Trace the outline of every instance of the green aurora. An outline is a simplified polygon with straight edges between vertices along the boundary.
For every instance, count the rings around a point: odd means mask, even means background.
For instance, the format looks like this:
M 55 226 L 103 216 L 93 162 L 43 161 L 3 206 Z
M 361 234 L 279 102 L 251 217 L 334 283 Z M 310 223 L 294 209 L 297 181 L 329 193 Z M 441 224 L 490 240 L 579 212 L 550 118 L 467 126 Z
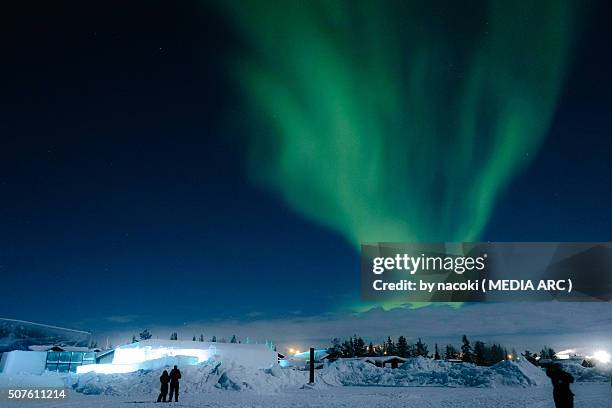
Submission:
M 545 136 L 559 96 L 576 30 L 576 4 L 566 0 L 457 2 L 453 1 L 269 1 L 257 0 L 222 5 L 243 37 L 245 48 L 236 53 L 231 65 L 254 115 L 250 137 L 251 172 L 259 183 L 281 194 L 289 205 L 306 217 L 338 231 L 356 247 L 362 242 L 439 241 L 473 241 L 479 238 L 501 190 L 534 157 Z

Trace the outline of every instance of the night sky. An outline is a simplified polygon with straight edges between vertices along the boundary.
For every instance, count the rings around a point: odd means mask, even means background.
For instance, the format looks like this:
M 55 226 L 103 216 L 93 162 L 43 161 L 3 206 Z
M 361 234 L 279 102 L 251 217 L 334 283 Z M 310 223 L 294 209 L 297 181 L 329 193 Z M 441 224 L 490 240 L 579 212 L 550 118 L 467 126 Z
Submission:
M 349 235 L 287 203 L 287 191 L 264 187 L 253 179 L 254 163 L 246 146 L 253 129 L 243 91 L 228 72 L 226 61 L 249 46 L 222 10 L 202 2 L 108 2 L 39 6 L 17 11 L 3 34 L 0 151 L 0 316 L 91 330 L 105 330 L 127 323 L 137 326 L 175 325 L 212 319 L 270 319 L 293 315 L 309 316 L 338 311 L 358 302 L 359 261 L 357 248 Z M 526 150 L 530 163 L 514 173 L 508 184 L 500 188 L 478 239 L 496 241 L 610 241 L 612 228 L 612 97 L 611 9 L 604 1 L 590 5 L 571 51 L 566 74 L 541 147 Z

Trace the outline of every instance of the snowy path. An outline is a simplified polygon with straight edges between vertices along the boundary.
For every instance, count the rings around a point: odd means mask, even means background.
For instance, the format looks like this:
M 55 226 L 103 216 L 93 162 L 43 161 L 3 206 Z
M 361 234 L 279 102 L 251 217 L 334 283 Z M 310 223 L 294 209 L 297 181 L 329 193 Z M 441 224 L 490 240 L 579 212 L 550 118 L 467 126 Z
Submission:
M 179 403 L 168 404 L 168 406 L 185 407 L 235 408 L 242 407 L 267 407 L 284 408 L 311 407 L 356 408 L 363 407 L 372 408 L 376 407 L 451 408 L 463 407 L 480 408 L 490 407 L 499 408 L 517 408 L 522 407 L 553 408 L 551 387 L 540 387 L 520 388 L 516 387 L 482 388 L 410 387 L 332 387 L 323 389 L 309 390 L 297 390 L 274 394 L 260 395 L 249 392 L 216 391 L 198 395 L 183 395 Z M 97 408 L 126 407 L 148 408 L 161 406 L 150 401 L 156 396 L 131 397 L 89 396 L 71 392 L 70 397 L 65 401 L 35 401 L 29 406 L 66 408 L 85 407 Z M 576 408 L 612 408 L 612 387 L 605 383 L 580 383 L 572 386 L 576 396 Z M 10 406 L 26 405 L 22 403 L 5 405 Z

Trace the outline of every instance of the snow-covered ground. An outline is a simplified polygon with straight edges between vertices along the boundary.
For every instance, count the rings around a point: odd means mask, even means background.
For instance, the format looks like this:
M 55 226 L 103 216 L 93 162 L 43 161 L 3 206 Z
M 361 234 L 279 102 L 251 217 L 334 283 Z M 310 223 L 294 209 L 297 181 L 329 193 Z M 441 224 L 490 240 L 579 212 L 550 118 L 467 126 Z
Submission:
M 359 360 L 339 361 L 317 371 L 315 387 L 305 386 L 308 373 L 277 367 L 266 370 L 247 368 L 225 361 L 211 361 L 195 366 L 182 367 L 181 400 L 176 406 L 193 407 L 410 407 L 496 407 L 552 407 L 552 388 L 548 379 L 540 369 L 527 362 L 503 362 L 489 368 L 460 363 L 456 364 L 420 358 L 410 359 L 399 369 L 379 368 Z M 36 405 L 42 407 L 84 407 L 101 408 L 123 406 L 153 407 L 159 388 L 159 370 L 143 370 L 133 373 L 108 375 L 92 373 L 60 376 L 54 373 L 47 373 L 41 376 L 0 376 L 0 388 L 19 388 L 27 386 L 65 386 L 70 396 L 65 400 L 36 401 Z M 607 370 L 572 367 L 578 382 L 571 387 L 576 395 L 576 406 L 589 408 L 612 407 L 612 393 Z M 7 406 L 20 406 L 21 402 L 10 402 Z
M 477 408 L 523 408 L 527 407 L 548 408 L 554 407 L 551 388 L 546 386 L 523 388 L 508 387 L 490 388 L 407 387 L 371 387 L 356 386 L 352 387 L 333 387 L 321 389 L 295 389 L 273 394 L 260 394 L 219 390 L 214 390 L 199 394 L 189 394 L 181 395 L 180 402 L 170 405 L 180 407 L 208 407 L 212 408 L 263 407 L 285 408 L 306 407 L 336 407 L 357 408 L 361 407 L 446 408 L 468 407 Z M 72 392 L 65 401 L 37 402 L 31 405 L 39 407 L 75 408 L 80 407 L 102 408 L 119 407 L 157 407 L 161 405 L 153 402 L 156 395 L 143 395 L 127 397 L 84 395 Z M 608 408 L 612 406 L 612 389 L 608 383 L 578 383 L 572 387 L 576 395 L 575 406 L 579 408 Z M 6 406 L 19 406 L 18 402 Z

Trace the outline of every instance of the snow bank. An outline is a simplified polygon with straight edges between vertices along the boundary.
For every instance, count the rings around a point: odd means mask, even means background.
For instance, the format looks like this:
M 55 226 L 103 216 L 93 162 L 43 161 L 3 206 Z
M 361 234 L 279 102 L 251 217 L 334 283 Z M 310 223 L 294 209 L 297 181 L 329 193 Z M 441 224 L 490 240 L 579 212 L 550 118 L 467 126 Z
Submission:
M 372 385 L 395 386 L 436 386 L 459 387 L 495 387 L 500 385 L 525 387 L 539 385 L 547 383 L 547 376 L 537 368 L 526 362 L 515 362 L 505 361 L 497 364 L 492 367 L 480 367 L 473 364 L 461 363 L 452 363 L 419 357 L 409 359 L 398 369 L 376 367 L 369 363 L 361 361 L 338 361 L 321 371 L 319 377 L 327 384 L 332 385 L 357 386 Z
M 496 364 L 491 367 L 491 370 L 497 374 L 497 382 L 502 385 L 517 386 L 532 386 L 548 384 L 550 381 L 544 372 L 544 371 L 525 360 L 522 360 L 517 362 L 511 361 L 503 361 Z
M 47 372 L 41 375 L 24 373 L 14 374 L 8 374 L 4 373 L 0 374 L 0 389 L 21 388 L 57 388 L 70 387 L 74 380 L 75 375 L 71 374 L 59 375 L 56 373 Z
M 581 366 L 581 362 L 562 360 L 560 363 L 565 371 L 566 371 L 573 375 L 576 382 L 609 382 L 612 375 L 612 365 L 610 364 L 597 366 L 589 368 Z
M 398 369 L 376 367 L 370 363 L 359 360 L 339 360 L 320 370 L 317 370 L 315 388 L 322 388 L 338 386 L 392 386 L 396 387 L 415 386 L 471 387 L 492 388 L 499 386 L 510 386 L 527 387 L 546 384 L 550 381 L 540 369 L 526 362 L 513 362 L 505 361 L 490 367 L 482 367 L 465 363 L 451 363 L 422 358 L 411 358 Z M 198 365 L 182 367 L 181 393 L 189 394 L 205 392 L 216 389 L 253 392 L 261 394 L 270 394 L 286 390 L 303 388 L 308 380 L 308 372 L 289 369 L 283 369 L 278 366 L 268 369 L 256 369 L 244 367 L 230 361 L 210 361 Z M 121 374 L 110 374 L 88 373 L 77 376 L 73 388 L 78 392 L 86 394 L 120 395 L 120 396 L 158 394 L 160 369 Z
M 317 379 L 328 385 L 335 386 L 344 386 L 367 385 L 377 384 L 378 385 L 391 385 L 396 383 L 395 378 L 390 368 L 379 368 L 370 363 L 358 360 L 340 361 L 340 360 L 332 363 L 327 367 L 317 372 Z
M 287 388 L 298 388 L 307 382 L 307 373 L 290 370 L 284 370 L 278 367 L 264 370 L 249 368 L 238 365 L 230 361 L 210 361 L 197 365 L 180 367 L 182 373 L 181 386 L 181 393 L 195 393 L 204 392 L 214 389 L 220 389 L 238 391 L 252 391 L 260 393 L 275 393 Z M 162 370 L 141 370 L 132 373 L 118 374 L 100 374 L 92 372 L 80 375 L 73 387 L 78 392 L 85 394 L 126 395 L 154 394 L 159 392 L 159 380 Z M 165 367 L 169 371 L 171 366 Z
M 465 363 L 452 363 L 444 361 L 427 359 L 422 357 L 408 359 L 401 367 L 401 370 L 409 372 L 413 385 L 436 385 L 456 387 L 489 387 L 494 385 L 494 374 L 487 368 Z

